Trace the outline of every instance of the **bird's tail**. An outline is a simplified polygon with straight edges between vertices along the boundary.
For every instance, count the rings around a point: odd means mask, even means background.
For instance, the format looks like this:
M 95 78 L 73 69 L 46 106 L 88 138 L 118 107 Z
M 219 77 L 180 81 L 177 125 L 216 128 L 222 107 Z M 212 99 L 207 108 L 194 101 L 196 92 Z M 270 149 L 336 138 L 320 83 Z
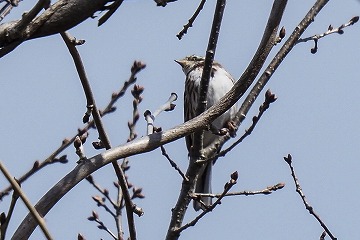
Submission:
M 197 180 L 195 188 L 195 192 L 198 193 L 212 193 L 211 184 L 212 166 L 212 162 L 210 162 L 205 164 L 202 168 L 203 168 Z M 201 199 L 203 203 L 207 206 L 211 205 L 212 203 L 212 198 L 210 197 L 202 197 Z M 204 208 L 202 204 L 201 205 L 198 201 L 194 201 L 194 209 L 197 211 Z

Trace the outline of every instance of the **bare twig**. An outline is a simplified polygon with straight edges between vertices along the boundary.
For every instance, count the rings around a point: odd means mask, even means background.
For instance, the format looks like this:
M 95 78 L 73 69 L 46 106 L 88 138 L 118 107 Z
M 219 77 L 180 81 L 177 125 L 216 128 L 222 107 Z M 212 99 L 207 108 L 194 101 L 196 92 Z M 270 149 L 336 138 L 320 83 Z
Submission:
M 282 189 L 285 185 L 285 183 L 279 183 L 274 185 L 266 187 L 265 189 L 254 191 L 249 191 L 231 192 L 224 195 L 227 196 L 239 196 L 243 195 L 247 196 L 256 195 L 268 195 L 278 190 Z M 194 193 L 192 194 L 194 198 L 209 197 L 214 198 L 218 198 L 222 196 L 222 194 L 210 194 L 198 193 Z
M 317 34 L 306 38 L 301 38 L 296 42 L 299 43 L 305 42 L 313 40 L 315 44 L 315 46 L 311 49 L 311 53 L 316 53 L 318 49 L 318 40 L 326 36 L 334 33 L 343 34 L 344 32 L 344 30 L 343 29 L 350 26 L 354 24 L 359 21 L 359 16 L 355 16 L 346 23 L 336 28 L 335 28 L 331 25 L 329 25 L 328 30 L 325 32 L 321 34 Z
M 13 188 L 17 193 L 23 201 L 24 203 L 39 225 L 44 234 L 48 240 L 53 239 L 50 234 L 46 226 L 46 224 L 44 220 L 39 214 L 35 208 L 34 208 L 25 194 L 21 189 L 19 185 L 14 179 L 0 161 L 0 169 L 3 174 L 13 187 Z
M 113 239 L 118 240 L 118 239 L 115 234 L 111 232 L 111 230 L 107 228 L 105 224 L 100 220 L 98 214 L 94 211 L 92 211 L 92 216 L 88 217 L 89 222 L 90 221 L 94 221 L 99 224 L 98 227 L 98 228 L 107 232 Z
M 79 136 L 76 136 L 74 143 L 74 146 L 76 150 L 76 154 L 79 156 L 79 160 L 76 162 L 79 163 L 86 160 L 87 159 L 85 155 L 83 144 L 83 143 Z
M 184 34 L 186 34 L 188 29 L 193 26 L 194 21 L 201 11 L 206 1 L 207 0 L 201 0 L 200 4 L 199 5 L 196 10 L 192 16 L 188 21 L 188 23 L 184 25 L 182 30 L 176 35 L 179 40 L 181 40 Z
M 19 195 L 15 190 L 12 195 L 12 197 L 9 208 L 8 213 L 5 218 L 5 214 L 4 212 L 3 215 L 0 217 L 4 217 L 1 222 L 0 225 L 1 225 L 0 230 L 0 238 L 1 240 L 5 240 L 6 233 L 8 225 L 11 219 L 15 205 L 19 197 Z M 20 187 L 20 184 L 19 185 Z
M 316 220 L 320 223 L 321 226 L 329 236 L 332 240 L 336 240 L 337 238 L 331 233 L 329 229 L 321 219 L 319 215 L 315 213 L 314 209 L 313 208 L 308 202 L 302 190 L 301 186 L 295 173 L 294 167 L 292 165 L 292 157 L 289 153 L 286 157 L 284 157 L 285 162 L 288 164 L 291 171 L 291 174 L 293 178 L 296 187 L 296 191 L 300 196 L 306 209 L 308 210 L 310 214 L 314 216 Z
M 134 85 L 133 89 L 131 92 L 134 98 L 133 103 L 133 110 L 132 119 L 131 123 L 129 120 L 128 124 L 129 132 L 129 138 L 126 140 L 129 142 L 136 138 L 137 136 L 137 135 L 135 131 L 136 124 L 139 119 L 139 115 L 138 106 L 140 104 L 142 100 L 142 98 L 141 94 L 143 93 L 144 89 L 144 87 L 138 85 Z
M 86 179 L 101 193 L 105 196 L 105 198 L 109 200 L 113 207 L 115 212 L 111 211 L 106 205 L 103 198 L 96 196 L 92 199 L 97 202 L 98 206 L 101 206 L 114 217 L 117 229 L 117 234 L 119 239 L 122 238 L 123 231 L 121 221 L 122 212 L 123 204 L 122 204 L 124 200 L 122 192 L 120 187 L 118 183 L 116 183 L 117 190 L 118 192 L 117 196 L 117 201 L 116 203 L 110 198 L 108 189 L 103 189 L 98 185 L 95 182 L 92 176 L 90 174 Z M 134 85 L 134 87 L 131 92 L 134 98 L 133 103 L 133 113 L 132 122 L 128 121 L 129 133 L 129 137 L 126 142 L 129 142 L 136 138 L 137 134 L 135 132 L 135 127 L 137 122 L 139 118 L 138 107 L 139 103 L 143 100 L 141 95 L 143 92 L 144 88 L 138 85 Z M 126 157 L 121 165 L 121 167 L 125 173 L 129 168 L 128 161 Z M 141 189 L 133 190 L 133 195 L 131 199 L 138 197 L 143 197 L 141 193 Z M 132 70 L 134 73 L 139 70 L 139 65 L 134 63 Z M 132 186 L 128 182 L 128 188 L 130 189 Z
M 116 218 L 116 214 L 105 204 L 105 198 L 103 198 L 97 195 L 98 196 L 93 196 L 92 199 L 96 202 L 99 207 L 103 207 L 112 217 Z M 116 210 L 119 207 L 115 207 Z
M 177 94 L 175 93 L 171 93 L 171 95 L 167 101 L 154 112 L 154 114 L 153 114 L 148 110 L 145 111 L 144 114 L 145 119 L 147 123 L 147 135 L 154 133 L 154 126 L 153 124 L 157 116 L 164 111 L 172 111 L 175 107 L 176 106 L 173 102 L 177 100 Z
M 224 186 L 224 191 L 220 195 L 216 201 L 210 206 L 205 206 L 204 204 L 205 209 L 204 211 L 200 213 L 197 217 L 188 223 L 180 227 L 175 230 L 174 231 L 178 234 L 188 228 L 195 225 L 202 217 L 213 210 L 217 205 L 221 204 L 221 201 L 235 184 L 237 183 L 238 174 L 235 170 L 235 172 L 231 174 L 231 178 L 229 182 L 227 182 Z
M 189 181 L 187 177 L 186 176 L 177 165 L 170 157 L 167 153 L 165 148 L 163 147 L 165 146 L 161 146 L 161 151 L 163 156 L 165 156 L 173 168 L 175 168 L 183 179 L 185 181 Z
M 109 191 L 106 189 L 101 188 L 94 180 L 95 179 L 91 176 L 93 175 L 89 175 L 86 179 L 89 183 L 105 197 L 106 197 L 115 209 L 119 207 L 110 197 L 109 195 Z

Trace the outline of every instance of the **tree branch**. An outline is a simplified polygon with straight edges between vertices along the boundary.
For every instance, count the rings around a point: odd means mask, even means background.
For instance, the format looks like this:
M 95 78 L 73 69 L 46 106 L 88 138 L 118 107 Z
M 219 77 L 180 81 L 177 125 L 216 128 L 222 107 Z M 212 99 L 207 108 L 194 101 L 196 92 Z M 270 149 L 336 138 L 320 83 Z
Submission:
M 53 239 L 50 234 L 50 233 L 47 228 L 44 220 L 40 215 L 36 209 L 31 205 L 30 201 L 25 194 L 24 194 L 19 185 L 6 169 L 0 161 L 0 169 L 1 171 L 9 182 L 10 182 L 14 189 L 23 201 L 26 206 L 29 210 L 31 215 L 34 219 L 34 223 L 39 224 L 39 225 L 47 239 L 49 240 Z
M 102 122 L 100 113 L 97 108 L 93 94 L 91 89 L 90 84 L 86 76 L 85 69 L 79 54 L 71 38 L 66 32 L 61 34 L 72 56 L 77 70 L 86 96 L 87 102 L 87 107 L 91 106 L 93 118 L 94 118 L 95 124 L 99 133 L 99 137 L 101 141 L 104 145 L 107 150 L 111 149 L 111 145 Z M 129 228 L 130 236 L 132 240 L 136 240 L 136 236 L 135 225 L 133 215 L 133 209 L 135 204 L 132 201 L 129 193 L 127 184 L 124 172 L 119 166 L 116 160 L 112 162 L 112 165 L 118 178 L 119 183 L 123 192 L 124 199 L 127 213 L 128 223 Z
M 19 44 L 28 39 L 42 37 L 62 32 L 67 30 L 77 25 L 93 15 L 95 12 L 100 10 L 109 0 L 95 0 L 91 1 L 85 0 L 59 0 L 46 10 L 40 15 L 24 26 L 22 25 L 23 20 L 19 20 L 6 23 L 0 25 L 0 58 L 14 49 Z M 20 25 L 23 29 L 19 31 L 18 26 Z M 29 17 L 34 17 L 32 13 Z M 38 11 L 38 8 L 34 9 Z

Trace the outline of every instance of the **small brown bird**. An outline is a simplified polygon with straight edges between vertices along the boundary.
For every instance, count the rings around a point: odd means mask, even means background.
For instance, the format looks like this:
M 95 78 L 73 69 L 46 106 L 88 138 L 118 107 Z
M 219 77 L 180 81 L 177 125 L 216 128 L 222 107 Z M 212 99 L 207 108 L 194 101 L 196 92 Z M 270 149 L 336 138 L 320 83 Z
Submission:
M 184 120 L 187 121 L 195 117 L 196 117 L 196 111 L 198 104 L 201 78 L 205 61 L 204 57 L 192 55 L 180 60 L 174 60 L 179 64 L 180 64 L 186 76 L 184 95 Z M 207 108 L 209 108 L 220 100 L 234 85 L 234 79 L 220 64 L 214 61 L 212 67 L 207 97 Z M 198 193 L 211 193 L 211 175 L 213 163 L 206 163 L 202 168 L 196 183 L 195 192 Z M 236 113 L 236 107 L 235 105 L 212 122 L 212 127 L 219 129 L 225 127 Z M 206 148 L 219 137 L 209 131 L 205 131 L 204 134 L 203 147 Z M 192 145 L 193 134 L 186 136 L 186 143 L 188 151 L 190 152 Z M 211 197 L 203 197 L 201 200 L 207 205 L 212 205 Z M 197 212 L 201 208 L 201 204 L 197 202 L 194 202 L 194 208 Z

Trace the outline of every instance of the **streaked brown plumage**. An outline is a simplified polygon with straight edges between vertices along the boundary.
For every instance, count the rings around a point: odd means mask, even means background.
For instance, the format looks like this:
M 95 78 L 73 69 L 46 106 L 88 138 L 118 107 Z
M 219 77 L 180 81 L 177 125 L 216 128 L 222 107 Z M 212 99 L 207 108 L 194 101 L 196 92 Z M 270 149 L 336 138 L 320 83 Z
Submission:
M 198 100 L 200 87 L 200 83 L 205 60 L 204 57 L 200 57 L 193 55 L 180 60 L 175 61 L 180 64 L 186 76 L 184 95 L 184 120 L 187 121 L 195 117 L 196 117 L 196 109 L 198 104 Z M 218 63 L 214 61 L 211 72 L 207 98 L 207 109 L 216 103 L 231 89 L 234 84 L 234 80 L 230 74 Z M 195 192 L 200 193 L 211 193 L 211 179 L 212 163 L 207 163 L 202 168 L 196 183 Z M 219 117 L 212 123 L 212 127 L 219 129 L 223 128 L 231 119 L 236 113 L 236 105 L 229 109 L 229 110 Z M 203 145 L 204 149 L 219 137 L 209 131 L 205 131 L 204 136 Z M 192 144 L 193 134 L 186 136 L 186 143 L 188 151 L 190 152 Z M 205 197 L 201 200 L 207 205 L 211 205 L 211 198 Z M 194 206 L 195 210 L 199 210 L 201 207 L 199 203 L 195 201 Z

